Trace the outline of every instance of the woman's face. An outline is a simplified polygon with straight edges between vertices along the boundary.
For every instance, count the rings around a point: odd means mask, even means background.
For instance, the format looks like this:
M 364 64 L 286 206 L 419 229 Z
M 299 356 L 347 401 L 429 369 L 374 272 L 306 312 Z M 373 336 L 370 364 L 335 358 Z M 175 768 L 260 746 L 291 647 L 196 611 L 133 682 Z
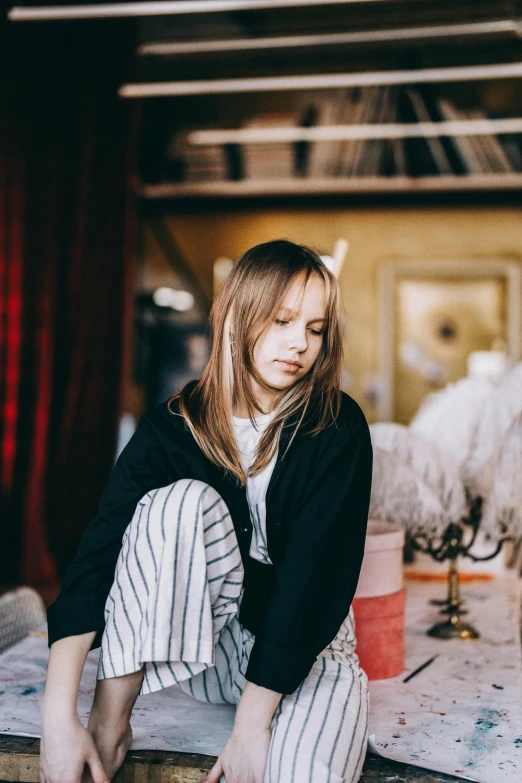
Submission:
M 257 370 L 265 382 L 278 389 L 283 390 L 290 387 L 305 375 L 312 367 L 319 353 L 323 340 L 323 333 L 326 321 L 326 292 L 323 280 L 316 274 L 311 275 L 303 291 L 304 274 L 300 274 L 292 284 L 282 302 L 274 321 L 258 340 L 254 348 L 254 361 Z

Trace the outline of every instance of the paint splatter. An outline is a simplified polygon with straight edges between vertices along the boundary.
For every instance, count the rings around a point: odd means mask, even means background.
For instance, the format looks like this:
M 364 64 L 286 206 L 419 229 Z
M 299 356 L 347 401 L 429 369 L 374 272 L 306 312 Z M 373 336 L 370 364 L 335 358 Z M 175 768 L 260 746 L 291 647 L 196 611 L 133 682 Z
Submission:
M 474 766 L 479 762 L 480 758 L 492 750 L 496 744 L 496 737 L 491 736 L 491 730 L 497 726 L 502 717 L 498 710 L 487 708 L 483 708 L 481 712 L 481 717 L 476 720 L 474 728 L 472 732 L 467 738 L 467 748 L 473 753 L 473 759 L 466 763 L 466 767 Z

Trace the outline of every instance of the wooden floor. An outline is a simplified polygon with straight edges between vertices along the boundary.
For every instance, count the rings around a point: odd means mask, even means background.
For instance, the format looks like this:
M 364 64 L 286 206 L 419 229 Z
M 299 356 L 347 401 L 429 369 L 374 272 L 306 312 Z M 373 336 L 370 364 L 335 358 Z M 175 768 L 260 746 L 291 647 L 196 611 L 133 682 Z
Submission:
M 115 783 L 201 783 L 215 762 L 215 758 L 196 754 L 176 753 L 161 751 L 132 751 L 127 754 L 125 764 L 114 779 Z M 8 735 L 0 735 L 0 783 L 7 780 L 11 783 L 39 783 L 39 740 L 35 739 Z M 462 779 L 430 771 L 417 767 L 387 760 L 368 753 L 360 783 L 454 783 Z

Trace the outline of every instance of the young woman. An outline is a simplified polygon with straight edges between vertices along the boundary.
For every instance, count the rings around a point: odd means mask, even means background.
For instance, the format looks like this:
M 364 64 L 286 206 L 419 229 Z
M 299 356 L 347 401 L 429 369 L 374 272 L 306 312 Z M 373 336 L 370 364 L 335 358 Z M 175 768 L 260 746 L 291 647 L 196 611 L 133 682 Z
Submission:
M 136 432 L 116 463 L 97 515 L 84 534 L 77 556 L 65 573 L 59 597 L 48 611 L 50 658 L 42 715 L 41 783 L 80 783 L 86 764 L 94 783 L 105 783 L 115 774 L 131 744 L 130 716 L 136 697 L 174 684 L 201 701 L 237 703 L 234 729 L 205 783 L 287 783 L 355 783 L 360 777 L 367 744 L 368 680 L 358 665 L 351 607 L 363 556 L 371 484 L 372 454 L 368 426 L 358 405 L 340 390 L 341 354 L 338 283 L 316 254 L 307 248 L 282 240 L 260 244 L 242 255 L 227 279 L 211 313 L 213 344 L 209 363 L 201 379 L 188 384 L 168 402 L 143 415 Z M 87 731 L 79 722 L 75 701 L 87 651 L 102 644 L 97 685 Z

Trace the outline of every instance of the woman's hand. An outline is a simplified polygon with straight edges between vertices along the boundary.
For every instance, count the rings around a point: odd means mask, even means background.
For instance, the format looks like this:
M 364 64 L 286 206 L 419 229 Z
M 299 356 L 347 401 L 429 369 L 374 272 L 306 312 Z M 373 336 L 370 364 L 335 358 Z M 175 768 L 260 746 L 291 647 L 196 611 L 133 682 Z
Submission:
M 247 680 L 237 707 L 233 730 L 216 763 L 202 783 L 219 783 L 221 775 L 225 775 L 226 783 L 263 783 L 270 744 L 272 717 L 283 695 L 248 681 Z
M 43 700 L 41 717 L 42 733 L 40 748 L 40 783 L 81 783 L 86 764 L 90 772 L 86 779 L 91 779 L 96 783 L 108 783 L 109 778 L 101 762 L 93 740 L 78 718 L 76 704 L 81 675 L 88 652 L 95 638 L 95 631 L 59 639 L 51 645 L 45 692 Z
M 40 783 L 82 783 L 82 781 L 91 780 L 95 783 L 108 783 L 109 778 L 101 762 L 93 740 L 90 734 L 77 718 L 69 718 L 65 720 L 56 720 L 51 723 L 43 722 L 40 749 Z M 90 773 L 85 774 L 86 764 Z
M 224 774 L 226 783 L 263 783 L 271 738 L 271 731 L 268 727 L 248 734 L 242 731 L 234 730 L 225 745 L 216 763 L 202 783 L 219 783 L 222 774 Z

